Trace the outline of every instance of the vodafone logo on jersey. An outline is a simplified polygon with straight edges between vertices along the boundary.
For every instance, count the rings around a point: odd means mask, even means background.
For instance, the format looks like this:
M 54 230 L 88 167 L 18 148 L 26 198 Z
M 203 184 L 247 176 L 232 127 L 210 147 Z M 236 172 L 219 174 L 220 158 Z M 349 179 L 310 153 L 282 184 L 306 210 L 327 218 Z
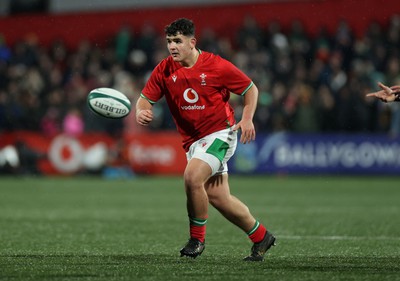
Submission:
M 189 103 L 196 103 L 199 99 L 199 97 L 197 93 L 194 89 L 190 88 L 189 88 L 185 90 L 183 96 L 185 100 Z
M 191 88 L 189 88 L 185 90 L 183 94 L 183 98 L 189 103 L 194 105 L 182 106 L 181 105 L 181 109 L 184 110 L 203 110 L 205 109 L 205 105 L 201 105 L 201 106 L 194 104 L 199 100 L 199 96 L 195 90 Z

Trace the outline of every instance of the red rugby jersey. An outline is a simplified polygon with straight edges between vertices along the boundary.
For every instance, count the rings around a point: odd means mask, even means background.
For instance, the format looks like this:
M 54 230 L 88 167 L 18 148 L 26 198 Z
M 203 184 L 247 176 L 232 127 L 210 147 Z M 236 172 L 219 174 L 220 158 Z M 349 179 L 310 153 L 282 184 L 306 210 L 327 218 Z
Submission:
M 142 92 L 142 97 L 153 103 L 165 96 L 168 105 L 178 130 L 183 139 L 183 148 L 187 151 L 190 145 L 197 140 L 207 135 L 231 126 L 235 124 L 234 113 L 232 108 L 229 104 L 230 93 L 234 93 L 240 95 L 244 95 L 253 84 L 250 78 L 230 62 L 217 55 L 199 50 L 200 54 L 197 61 L 193 67 L 189 68 L 185 68 L 178 63 L 173 61 L 171 56 L 161 61 L 153 71 Z

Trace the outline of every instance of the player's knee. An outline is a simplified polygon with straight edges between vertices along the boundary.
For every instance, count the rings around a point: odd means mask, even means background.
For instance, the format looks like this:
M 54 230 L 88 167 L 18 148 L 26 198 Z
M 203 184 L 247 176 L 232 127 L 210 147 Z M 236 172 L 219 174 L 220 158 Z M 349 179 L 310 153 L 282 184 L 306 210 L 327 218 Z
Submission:
M 200 175 L 194 171 L 192 169 L 191 171 L 187 170 L 184 174 L 184 182 L 186 189 L 194 190 L 195 189 L 204 188 L 204 181 Z

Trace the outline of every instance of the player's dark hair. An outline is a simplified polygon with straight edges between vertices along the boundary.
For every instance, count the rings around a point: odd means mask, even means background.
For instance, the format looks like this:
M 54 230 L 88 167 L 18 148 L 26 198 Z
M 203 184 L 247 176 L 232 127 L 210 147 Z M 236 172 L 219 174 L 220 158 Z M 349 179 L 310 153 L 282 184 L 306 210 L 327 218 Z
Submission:
M 195 28 L 194 24 L 191 20 L 184 18 L 180 18 L 165 27 L 165 34 L 168 36 L 175 36 L 179 34 L 181 34 L 185 36 L 194 36 L 195 34 Z

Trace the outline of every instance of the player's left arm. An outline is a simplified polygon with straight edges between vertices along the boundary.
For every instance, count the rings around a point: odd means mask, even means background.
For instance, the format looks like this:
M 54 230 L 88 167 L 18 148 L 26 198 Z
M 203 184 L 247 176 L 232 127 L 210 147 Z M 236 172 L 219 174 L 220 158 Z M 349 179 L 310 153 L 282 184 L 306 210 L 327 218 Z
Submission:
M 254 83 L 247 91 L 244 95 L 244 104 L 242 116 L 241 120 L 237 123 L 233 129 L 235 131 L 240 129 L 241 133 L 240 142 L 244 144 L 248 143 L 255 140 L 256 135 L 255 126 L 254 128 L 253 118 L 256 110 L 258 99 L 258 89 Z

